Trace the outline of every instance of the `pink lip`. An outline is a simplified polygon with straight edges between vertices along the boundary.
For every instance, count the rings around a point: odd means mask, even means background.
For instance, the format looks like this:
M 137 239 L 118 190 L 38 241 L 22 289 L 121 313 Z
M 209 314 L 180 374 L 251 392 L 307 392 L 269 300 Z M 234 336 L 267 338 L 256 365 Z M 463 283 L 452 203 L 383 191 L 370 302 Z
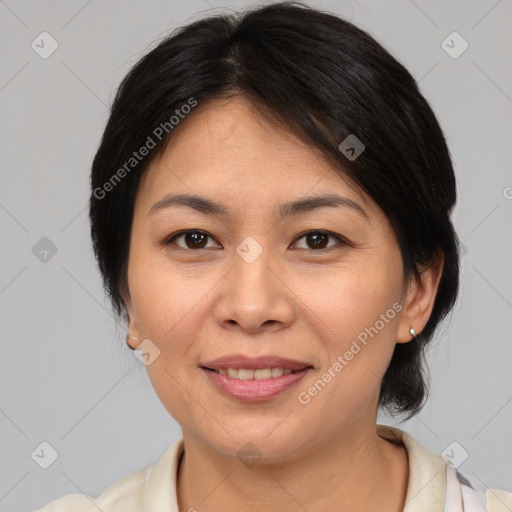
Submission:
M 270 356 L 250 357 L 239 354 L 234 354 L 203 363 L 202 367 L 216 370 L 220 369 L 237 368 L 248 369 L 277 368 L 289 369 L 297 371 L 313 366 L 311 364 L 295 360 L 286 359 L 275 356 Z
M 241 380 L 229 377 L 203 367 L 202 370 L 216 387 L 225 394 L 233 398 L 243 401 L 261 401 L 270 399 L 278 395 L 284 391 L 294 386 L 301 380 L 311 371 L 312 367 L 307 367 L 290 374 L 268 379 L 259 380 L 253 379 L 245 380 Z M 236 368 L 244 368 L 244 366 L 239 363 L 233 366 Z M 270 365 L 270 367 L 283 367 L 279 364 L 274 365 Z M 268 369 L 269 366 L 260 366 Z M 245 366 L 247 368 L 254 368 L 253 366 L 249 367 Z

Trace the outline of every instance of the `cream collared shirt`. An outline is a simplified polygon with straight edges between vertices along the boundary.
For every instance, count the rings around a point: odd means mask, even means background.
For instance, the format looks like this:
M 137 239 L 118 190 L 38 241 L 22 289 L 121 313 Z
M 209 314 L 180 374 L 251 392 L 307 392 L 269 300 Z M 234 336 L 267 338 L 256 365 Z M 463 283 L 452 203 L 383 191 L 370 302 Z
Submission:
M 486 512 L 512 512 L 512 493 L 501 490 L 479 488 L 459 474 L 456 479 L 454 471 L 447 472 L 447 462 L 439 455 L 427 451 L 408 434 L 400 429 L 378 424 L 376 428 L 379 436 L 404 445 L 407 451 L 409 463 L 409 479 L 405 507 L 402 512 L 451 512 L 451 510 L 482 510 Z M 180 512 L 177 505 L 176 480 L 178 465 L 183 449 L 183 440 L 181 439 L 170 446 L 156 463 L 147 466 L 119 480 L 108 487 L 96 498 L 80 494 L 69 494 L 55 500 L 34 512 L 112 512 Z M 464 483 L 465 491 L 470 491 L 475 504 L 470 508 L 467 500 L 464 508 L 455 508 L 447 496 L 447 475 L 452 475 L 453 480 Z M 448 493 L 459 501 L 460 491 L 455 494 Z M 469 489 L 475 486 L 475 491 Z

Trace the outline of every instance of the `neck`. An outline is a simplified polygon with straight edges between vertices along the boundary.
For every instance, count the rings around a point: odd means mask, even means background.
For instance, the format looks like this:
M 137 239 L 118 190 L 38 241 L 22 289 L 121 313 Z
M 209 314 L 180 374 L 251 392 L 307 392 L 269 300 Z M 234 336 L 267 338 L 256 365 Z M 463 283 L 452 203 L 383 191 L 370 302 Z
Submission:
M 181 461 L 178 473 L 177 486 L 179 509 L 185 511 L 197 509 L 203 512 L 230 510 L 281 512 L 304 510 L 332 510 L 335 502 L 337 511 L 380 510 L 398 512 L 403 510 L 408 482 L 408 463 L 405 448 L 376 436 L 375 424 L 366 429 L 353 427 L 352 431 L 337 435 L 328 440 L 324 438 L 319 443 L 290 460 L 278 462 L 259 462 L 251 467 L 246 467 L 236 458 L 225 457 L 213 451 L 197 439 L 184 433 L 185 452 Z

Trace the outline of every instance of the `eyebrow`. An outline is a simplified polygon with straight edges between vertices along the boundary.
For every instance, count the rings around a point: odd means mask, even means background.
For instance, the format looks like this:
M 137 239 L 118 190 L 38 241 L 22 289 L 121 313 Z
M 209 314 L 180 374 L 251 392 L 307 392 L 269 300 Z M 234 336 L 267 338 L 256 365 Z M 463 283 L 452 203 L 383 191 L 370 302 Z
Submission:
M 279 209 L 280 219 L 290 216 L 304 214 L 320 208 L 331 207 L 343 207 L 350 208 L 366 220 L 369 221 L 369 217 L 366 211 L 356 202 L 348 198 L 334 194 L 324 194 L 319 196 L 311 196 L 288 202 L 281 205 Z M 192 194 L 173 194 L 165 196 L 150 208 L 148 215 L 151 215 L 160 210 L 175 206 L 185 206 L 196 210 L 204 214 L 226 216 L 230 216 L 230 210 L 220 203 L 214 200 Z

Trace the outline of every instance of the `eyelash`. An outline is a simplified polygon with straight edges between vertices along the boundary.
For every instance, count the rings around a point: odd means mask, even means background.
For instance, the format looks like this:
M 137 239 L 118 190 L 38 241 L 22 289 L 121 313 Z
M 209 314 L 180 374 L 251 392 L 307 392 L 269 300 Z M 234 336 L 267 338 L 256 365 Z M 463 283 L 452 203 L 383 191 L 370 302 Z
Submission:
M 166 247 L 170 246 L 175 240 L 184 235 L 189 234 L 197 233 L 205 235 L 212 239 L 214 238 L 205 231 L 194 229 L 189 230 L 181 230 L 171 235 L 162 241 L 159 245 L 162 245 Z M 294 241 L 294 243 L 312 233 L 317 234 L 325 235 L 329 237 L 334 238 L 338 241 L 338 244 L 344 246 L 349 245 L 348 241 L 342 237 L 331 232 L 323 230 L 309 230 L 299 235 Z M 320 249 L 300 248 L 303 250 L 308 250 L 314 252 L 319 252 L 328 251 L 337 247 L 335 246 Z M 206 248 L 191 249 L 178 246 L 179 249 L 190 252 L 195 252 L 210 249 Z

